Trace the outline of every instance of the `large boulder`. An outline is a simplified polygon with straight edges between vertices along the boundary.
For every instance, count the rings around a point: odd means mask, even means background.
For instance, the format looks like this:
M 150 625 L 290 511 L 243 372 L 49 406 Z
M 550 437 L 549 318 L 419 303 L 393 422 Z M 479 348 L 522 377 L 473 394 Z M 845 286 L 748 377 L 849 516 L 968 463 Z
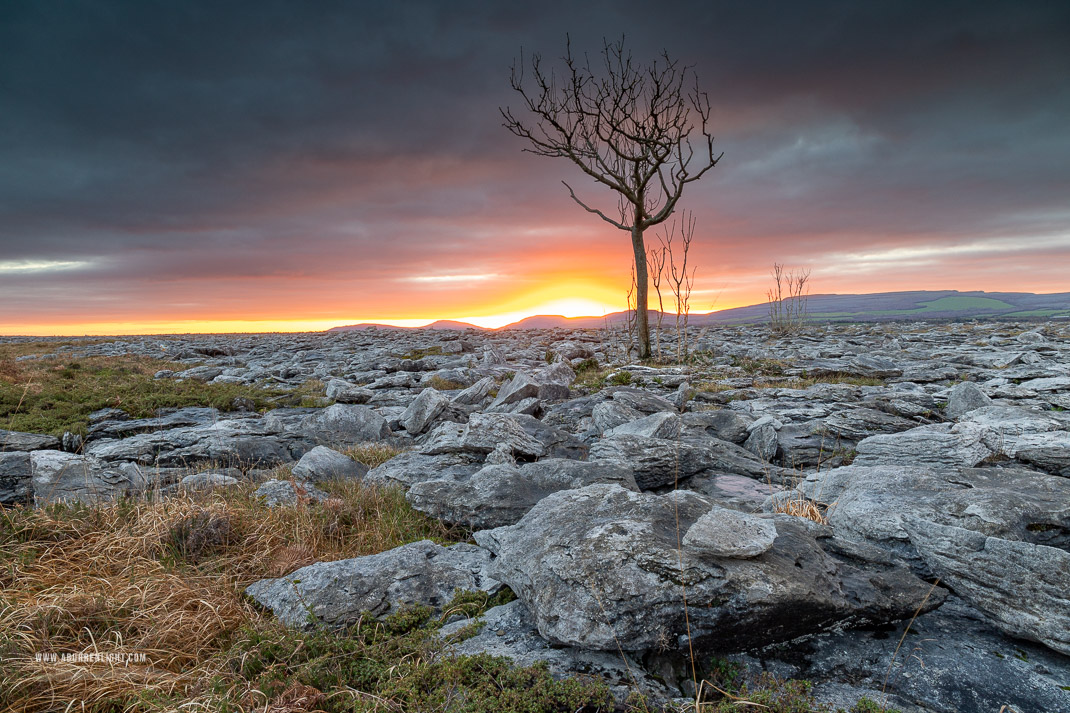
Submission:
M 780 468 L 765 463 L 751 453 L 737 445 L 709 437 L 700 439 L 665 439 L 633 435 L 614 435 L 600 440 L 591 446 L 590 455 L 592 460 L 616 463 L 632 469 L 639 488 L 646 490 L 672 485 L 707 470 L 744 475 L 758 479 L 778 482 L 781 478 Z
M 488 408 L 491 410 L 517 403 L 529 398 L 538 397 L 539 391 L 539 384 L 524 372 L 517 372 L 511 380 L 500 388 L 497 395 Z
M 370 390 L 350 383 L 342 379 L 331 379 L 327 385 L 325 393 L 326 397 L 338 403 L 347 404 L 365 404 L 373 398 L 374 392 Z
M 991 405 L 992 401 L 977 385 L 971 382 L 962 382 L 957 384 L 951 389 L 945 409 L 946 416 L 950 419 L 957 419 L 969 412 L 979 408 Z
M 682 415 L 682 421 L 689 434 L 704 435 L 710 435 L 722 440 L 737 444 L 741 444 L 746 441 L 750 433 L 749 427 L 754 420 L 751 416 L 727 409 L 691 412 Z
M 329 497 L 326 493 L 316 488 L 311 483 L 270 479 L 259 486 L 254 495 L 258 498 L 267 506 L 273 508 L 325 502 Z
M 29 502 L 32 493 L 31 455 L 26 452 L 0 452 L 0 505 L 10 505 Z
M 215 466 L 247 468 L 268 468 L 293 461 L 309 449 L 312 445 L 298 433 L 281 433 L 275 422 L 259 418 L 224 419 L 213 424 L 176 428 L 139 434 L 120 439 L 107 439 L 92 442 L 86 450 L 88 455 L 109 462 L 133 461 L 143 465 L 162 467 L 188 466 L 199 463 L 209 463 Z M 344 408 L 366 408 L 356 406 Z
M 446 410 L 450 403 L 449 399 L 434 388 L 425 388 L 408 406 L 400 417 L 400 424 L 409 434 L 416 435 L 422 433 Z
M 557 492 L 541 501 L 516 525 L 477 532 L 475 541 L 495 554 L 490 575 L 506 583 L 531 611 L 540 635 L 556 644 L 599 650 L 638 651 L 687 647 L 689 630 L 692 644 L 698 651 L 750 649 L 850 625 L 876 624 L 908 617 L 920 606 L 930 587 L 902 568 L 867 572 L 834 559 L 822 550 L 804 523 L 785 516 L 774 519 L 777 535 L 771 549 L 753 558 L 711 556 L 706 538 L 702 550 L 679 545 L 683 535 L 714 506 L 709 499 L 683 490 L 663 496 L 633 492 L 616 485 L 593 485 L 582 489 Z M 937 606 L 941 597 L 930 597 L 927 606 Z
M 949 469 L 888 465 L 874 466 L 852 465 L 810 475 L 797 486 L 800 494 L 814 501 L 832 504 L 826 515 L 839 540 L 876 546 L 891 558 L 910 562 L 924 572 L 924 566 L 904 524 L 907 517 L 964 528 L 989 536 L 1060 547 L 1070 547 L 1070 500 L 1070 479 L 1018 468 Z
M 763 651 L 751 671 L 788 671 L 792 677 L 813 681 L 813 692 L 819 701 L 829 701 L 848 710 L 863 693 L 891 709 L 912 713 L 949 713 L 1048 712 L 1065 710 L 1069 694 L 1065 688 L 1070 659 L 1040 645 L 1005 635 L 987 622 L 982 614 L 957 597 L 951 596 L 937 609 L 889 628 L 852 629 L 807 639 L 795 645 Z M 849 699 L 838 698 L 841 691 L 852 695 Z
M 548 450 L 544 444 L 526 432 L 518 417 L 510 414 L 474 413 L 467 424 L 463 426 L 452 423 L 442 423 L 420 441 L 419 452 L 428 455 L 463 452 L 488 454 L 502 444 L 509 448 L 516 457 L 536 458 L 547 454 Z
M 667 702 L 671 695 L 665 686 L 645 671 L 637 661 L 626 654 L 553 646 L 539 635 L 530 613 L 521 601 L 517 600 L 488 610 L 481 617 L 482 626 L 479 633 L 449 647 L 448 651 L 453 655 L 472 655 L 484 654 L 509 658 L 516 666 L 526 667 L 542 663 L 554 677 L 578 676 L 592 676 L 606 683 L 619 705 L 625 710 L 628 697 L 637 691 L 646 698 L 648 704 L 656 705 Z M 471 624 L 467 619 L 441 627 L 440 636 L 447 637 L 455 634 Z
M 636 409 L 614 400 L 607 400 L 594 406 L 591 411 L 591 415 L 594 425 L 600 432 L 604 433 L 620 426 L 643 418 L 643 414 Z
M 825 427 L 828 432 L 844 440 L 856 442 L 873 435 L 901 432 L 914 428 L 917 424 L 907 419 L 880 410 L 868 408 L 851 408 L 834 412 L 825 419 Z
M 606 431 L 604 435 L 608 436 L 621 435 L 633 435 L 656 438 L 673 439 L 680 436 L 682 429 L 682 423 L 680 417 L 674 412 L 659 412 L 614 427 Z
M 304 432 L 323 445 L 349 445 L 386 438 L 391 434 L 386 421 L 373 409 L 365 405 L 334 404 L 317 413 L 312 414 L 303 421 L 302 426 Z
M 425 539 L 371 556 L 307 565 L 282 578 L 258 580 L 244 591 L 261 605 L 271 609 L 279 620 L 291 627 L 307 627 L 318 623 L 340 627 L 356 624 L 365 612 L 377 617 L 386 615 L 408 605 L 423 605 L 439 610 L 452 599 L 457 589 L 496 592 L 502 585 L 488 575 L 489 553 L 475 546 L 464 544 L 443 547 Z
M 31 452 L 31 467 L 34 502 L 39 506 L 59 502 L 78 502 L 89 504 L 110 501 L 122 496 L 144 492 L 151 484 L 150 476 L 133 463 L 107 463 L 96 458 L 57 451 L 44 450 Z
M 479 459 L 475 454 L 461 453 L 447 453 L 430 455 L 411 451 L 400 454 L 370 470 L 364 478 L 364 482 L 381 486 L 407 488 L 417 483 L 429 480 L 462 478 L 469 476 L 481 467 Z
M 0 452 L 44 450 L 58 450 L 60 446 L 60 439 L 50 435 L 18 432 L 0 429 Z
M 414 483 L 406 496 L 415 509 L 450 524 L 460 525 L 472 529 L 483 529 L 512 524 L 519 520 L 538 502 L 553 492 L 584 487 L 596 483 L 616 483 L 633 490 L 637 489 L 630 470 L 616 465 L 560 459 L 545 459 L 538 462 L 519 465 L 488 465 L 468 478 L 444 478 Z
M 474 406 L 482 403 L 487 398 L 494 387 L 496 381 L 491 377 L 485 377 L 453 396 L 451 402 L 456 405 L 463 406 Z
M 971 530 L 911 518 L 904 523 L 911 542 L 933 572 L 959 595 L 985 613 L 996 626 L 1013 636 L 1039 642 L 1063 654 L 1070 655 L 1070 550 L 988 536 Z
M 317 446 L 302 456 L 292 469 L 292 474 L 299 479 L 315 483 L 333 480 L 339 480 L 360 479 L 369 472 L 368 466 L 356 461 L 344 454 L 324 446 Z
M 855 463 L 862 465 L 890 464 L 911 465 L 928 465 L 958 467 L 973 467 L 994 454 L 984 442 L 985 430 L 975 424 L 960 423 L 955 425 L 941 424 L 920 426 L 900 433 L 871 436 L 858 443 Z

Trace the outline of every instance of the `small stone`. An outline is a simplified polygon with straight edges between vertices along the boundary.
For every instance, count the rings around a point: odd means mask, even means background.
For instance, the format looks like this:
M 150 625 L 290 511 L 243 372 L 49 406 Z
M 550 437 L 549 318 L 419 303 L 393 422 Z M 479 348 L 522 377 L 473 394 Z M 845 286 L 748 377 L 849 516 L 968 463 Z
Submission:
M 762 554 L 771 548 L 777 536 L 776 528 L 772 520 L 717 506 L 701 517 L 688 529 L 683 539 L 684 546 L 711 556 L 743 559 L 755 557 Z

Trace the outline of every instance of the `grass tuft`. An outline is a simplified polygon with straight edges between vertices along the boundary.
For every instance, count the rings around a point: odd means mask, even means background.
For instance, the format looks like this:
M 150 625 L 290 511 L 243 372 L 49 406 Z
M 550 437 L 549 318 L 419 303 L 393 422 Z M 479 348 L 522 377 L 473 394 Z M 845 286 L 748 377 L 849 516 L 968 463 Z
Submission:
M 241 632 L 270 629 L 274 620 L 258 611 L 241 595 L 245 586 L 259 578 L 281 576 L 312 561 L 341 559 L 375 553 L 421 539 L 451 542 L 454 533 L 410 508 L 399 490 L 375 488 L 350 481 L 322 485 L 333 497 L 319 507 L 267 508 L 254 497 L 252 485 L 185 495 L 158 501 L 123 500 L 100 506 L 56 506 L 45 509 L 0 508 L 0 652 L 0 711 L 41 711 L 54 709 L 56 701 L 84 700 L 87 710 L 154 710 L 160 701 L 201 700 L 201 710 L 216 710 L 209 683 L 225 669 L 226 655 Z M 53 662 L 35 660 L 35 654 L 84 654 L 93 652 L 145 654 L 144 664 Z

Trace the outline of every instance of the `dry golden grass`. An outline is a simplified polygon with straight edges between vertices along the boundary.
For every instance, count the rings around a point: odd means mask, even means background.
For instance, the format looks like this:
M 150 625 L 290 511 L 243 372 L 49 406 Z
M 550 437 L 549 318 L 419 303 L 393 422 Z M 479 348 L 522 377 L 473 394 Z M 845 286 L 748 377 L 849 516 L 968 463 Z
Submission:
M 353 446 L 343 450 L 344 454 L 370 468 L 374 468 L 404 452 L 406 449 L 382 442 L 371 442 Z
M 779 500 L 774 503 L 773 512 L 809 519 L 820 524 L 828 524 L 827 512 L 831 506 L 823 506 L 800 496 Z
M 0 712 L 62 710 L 68 702 L 78 702 L 76 709 L 122 710 L 138 696 L 155 699 L 175 694 L 195 702 L 220 665 L 220 656 L 235 631 L 269 623 L 241 594 L 246 585 L 263 577 L 283 575 L 315 560 L 331 560 L 376 553 L 422 538 L 449 540 L 451 532 L 408 508 L 401 493 L 350 482 L 325 486 L 335 496 L 323 506 L 267 509 L 252 497 L 252 486 L 148 502 L 127 501 L 91 508 L 54 507 L 47 510 L 0 509 Z M 146 654 L 147 663 L 87 663 L 36 661 L 35 653 L 78 654 L 96 652 Z

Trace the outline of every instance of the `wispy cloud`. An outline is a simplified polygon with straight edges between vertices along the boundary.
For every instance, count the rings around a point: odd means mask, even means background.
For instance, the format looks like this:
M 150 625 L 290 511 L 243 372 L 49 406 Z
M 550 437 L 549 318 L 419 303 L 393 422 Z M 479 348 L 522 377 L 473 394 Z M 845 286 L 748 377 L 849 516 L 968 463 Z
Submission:
M 1070 234 L 1040 237 L 1005 237 L 950 245 L 906 246 L 861 252 L 838 252 L 827 254 L 820 262 L 831 267 L 856 272 L 873 272 L 895 268 L 909 268 L 935 265 L 949 260 L 1060 249 L 1070 251 Z
M 36 273 L 69 270 L 85 267 L 93 263 L 86 261 L 29 260 L 28 260 L 0 260 L 0 274 L 11 273 Z
M 400 278 L 400 281 L 433 284 L 448 284 L 474 282 L 482 282 L 504 278 L 503 274 L 491 274 L 457 274 L 435 275 L 422 275 Z

